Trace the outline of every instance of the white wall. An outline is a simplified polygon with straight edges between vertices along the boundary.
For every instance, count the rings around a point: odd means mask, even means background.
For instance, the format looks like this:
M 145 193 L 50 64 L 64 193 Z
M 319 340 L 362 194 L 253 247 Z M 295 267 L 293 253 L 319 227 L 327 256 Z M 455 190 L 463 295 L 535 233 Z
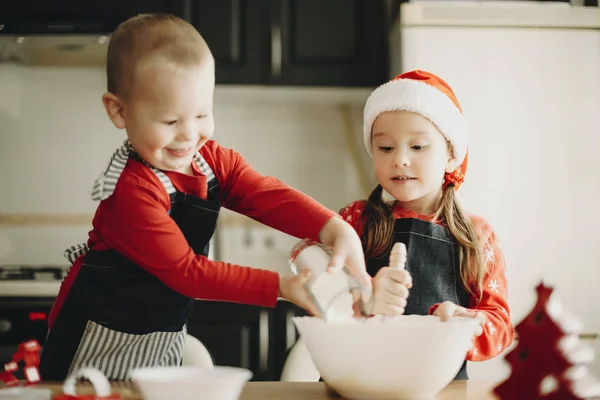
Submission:
M 0 64 L 0 214 L 21 213 L 93 213 L 97 205 L 89 198 L 93 182 L 106 165 L 113 152 L 124 140 L 125 134 L 114 127 L 106 115 L 101 102 L 105 87 L 104 69 L 98 68 L 34 68 Z M 315 198 L 330 208 L 337 210 L 350 201 L 361 196 L 353 163 L 348 156 L 342 117 L 337 105 L 323 100 L 323 96 L 317 95 L 314 102 L 306 96 L 297 101 L 283 101 L 277 96 L 263 96 L 267 99 L 259 103 L 253 96 L 231 96 L 232 90 L 218 87 L 215 106 L 216 130 L 214 138 L 225 146 L 235 148 L 261 173 L 274 176 Z M 90 226 L 51 226 L 11 227 L 0 224 L 0 264 L 21 263 L 55 263 L 67 265 L 61 253 L 65 247 L 85 240 Z M 230 261 L 287 272 L 287 254 L 295 240 L 269 228 L 257 230 L 260 234 L 283 240 L 279 256 L 261 262 L 266 254 L 274 254 L 270 249 L 242 247 L 228 239 L 242 228 L 233 227 L 231 235 L 224 226 L 220 239 L 224 242 L 222 255 Z M 359 129 L 362 108 L 354 108 L 352 119 L 353 129 Z

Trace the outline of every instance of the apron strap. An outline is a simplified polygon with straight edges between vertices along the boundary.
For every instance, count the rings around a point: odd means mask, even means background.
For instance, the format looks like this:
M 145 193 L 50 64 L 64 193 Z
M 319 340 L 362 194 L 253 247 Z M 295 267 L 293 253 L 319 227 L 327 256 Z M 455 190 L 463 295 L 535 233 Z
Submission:
M 122 146 L 117 149 L 113 155 L 105 171 L 96 179 L 92 192 L 92 199 L 96 201 L 104 200 L 111 196 L 115 189 L 118 181 L 130 157 L 133 156 L 138 159 L 150 168 L 157 176 L 165 188 L 169 195 L 176 191 L 168 177 L 163 173 L 157 169 L 151 166 L 139 157 L 132 148 L 128 141 L 125 141 Z
M 92 192 L 92 199 L 96 201 L 100 201 L 109 197 L 114 191 L 119 178 L 128 161 L 130 150 L 127 140 L 122 146 L 117 149 L 111 158 L 106 169 L 102 173 L 95 181 Z
M 169 195 L 176 193 L 176 190 L 168 176 L 161 171 L 153 167 L 150 167 L 150 168 L 158 178 L 162 184 Z
M 114 192 L 119 178 L 126 165 L 130 155 L 133 155 L 151 169 L 161 182 L 169 196 L 176 193 L 176 189 L 167 175 L 163 172 L 151 166 L 136 154 L 127 140 L 123 145 L 116 150 L 104 172 L 96 179 L 92 192 L 92 199 L 99 201 L 106 199 Z M 204 158 L 197 152 L 193 159 L 200 170 L 207 178 L 208 191 L 211 196 L 216 199 L 218 194 L 218 181 L 214 173 Z M 72 264 L 76 259 L 90 251 L 90 247 L 85 242 L 68 247 L 63 253 L 64 257 Z
M 87 244 L 88 243 L 81 243 L 69 247 L 69 248 L 65 250 L 63 254 L 66 259 L 72 264 L 81 256 L 89 252 L 90 248 Z
M 218 193 L 218 180 L 216 176 L 206 161 L 198 151 L 195 155 L 193 159 L 196 164 L 200 170 L 202 174 L 204 174 L 207 178 L 208 191 L 216 200 Z

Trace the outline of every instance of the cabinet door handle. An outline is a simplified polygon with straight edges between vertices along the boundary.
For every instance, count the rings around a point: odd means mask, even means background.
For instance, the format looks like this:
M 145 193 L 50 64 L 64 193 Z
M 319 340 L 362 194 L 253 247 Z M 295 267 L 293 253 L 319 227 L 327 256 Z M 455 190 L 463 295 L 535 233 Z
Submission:
M 281 77 L 282 59 L 282 35 L 281 26 L 276 24 L 272 26 L 271 31 L 271 70 L 272 76 L 277 77 Z
M 259 369 L 262 371 L 267 371 L 268 364 L 269 346 L 269 316 L 267 310 L 261 310 L 259 314 Z

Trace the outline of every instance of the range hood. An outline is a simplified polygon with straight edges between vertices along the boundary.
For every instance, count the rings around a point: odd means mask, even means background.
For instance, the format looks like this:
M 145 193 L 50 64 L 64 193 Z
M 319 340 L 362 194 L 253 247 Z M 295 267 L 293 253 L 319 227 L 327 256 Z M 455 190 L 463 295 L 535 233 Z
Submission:
M 143 13 L 166 13 L 184 17 L 184 4 L 190 9 L 191 3 L 187 1 L 159 0 L 104 0 L 100 1 L 78 0 L 5 0 L 0 7 L 0 62 L 7 62 L 31 65 L 84 66 L 104 66 L 110 36 L 121 22 L 133 16 Z
M 30 35 L 0 35 L 0 62 L 40 66 L 105 66 L 106 56 L 110 36 L 94 34 L 34 34 Z
M 108 45 L 110 36 L 120 21 L 118 17 L 111 15 L 102 15 L 94 16 L 83 14 L 81 9 L 72 9 L 74 5 L 58 1 L 51 1 L 44 6 L 53 8 L 53 13 L 47 12 L 40 12 L 22 9 L 0 9 L 0 62 L 7 63 L 16 63 L 29 65 L 58 66 L 105 66 Z

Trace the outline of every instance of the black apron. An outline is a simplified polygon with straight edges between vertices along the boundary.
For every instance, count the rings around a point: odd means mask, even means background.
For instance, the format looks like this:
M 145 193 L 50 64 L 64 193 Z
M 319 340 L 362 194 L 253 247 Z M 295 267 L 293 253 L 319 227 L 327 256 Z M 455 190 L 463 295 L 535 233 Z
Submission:
M 435 304 L 449 301 L 468 308 L 469 296 L 462 282 L 460 275 L 459 250 L 457 241 L 447 228 L 437 224 L 413 218 L 395 219 L 394 242 L 401 242 L 405 244 L 407 249 L 407 257 L 406 268 L 413 280 L 413 286 L 410 290 L 404 315 L 427 315 L 430 307 Z M 378 258 L 367 260 L 367 272 L 374 277 L 380 269 L 388 265 L 389 261 L 389 251 Z M 468 379 L 465 360 L 455 379 Z
M 83 367 L 89 366 L 98 368 L 109 380 L 128 380 L 131 370 L 138 367 L 171 366 L 181 365 L 186 334 L 186 327 L 195 299 L 184 296 L 170 288 L 157 278 L 114 250 L 98 251 L 91 249 L 85 253 L 82 265 L 49 334 L 41 355 L 40 373 L 44 380 L 62 381 L 70 374 Z M 215 231 L 220 205 L 217 198 L 218 182 L 212 173 L 208 174 L 208 196 L 206 200 L 175 190 L 167 176 L 158 170 L 154 170 L 169 192 L 171 200 L 170 216 L 177 224 L 195 253 L 208 256 L 209 242 Z

